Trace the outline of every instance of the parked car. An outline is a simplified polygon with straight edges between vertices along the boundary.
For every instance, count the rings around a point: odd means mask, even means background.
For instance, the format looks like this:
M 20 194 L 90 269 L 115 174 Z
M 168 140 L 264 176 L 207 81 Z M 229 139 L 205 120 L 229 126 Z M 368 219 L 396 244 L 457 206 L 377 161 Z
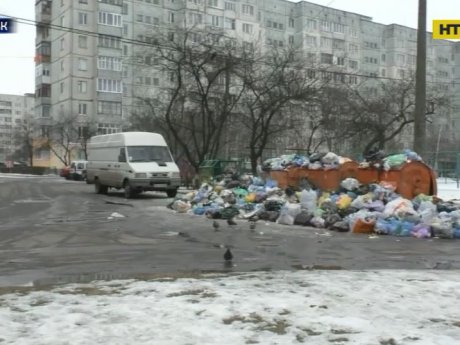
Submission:
M 87 161 L 85 160 L 80 160 L 78 161 L 72 161 L 70 167 L 70 178 L 74 180 L 86 180 L 87 174 Z
M 70 170 L 71 170 L 70 166 L 66 166 L 60 170 L 60 176 L 66 178 L 66 179 L 70 179 Z

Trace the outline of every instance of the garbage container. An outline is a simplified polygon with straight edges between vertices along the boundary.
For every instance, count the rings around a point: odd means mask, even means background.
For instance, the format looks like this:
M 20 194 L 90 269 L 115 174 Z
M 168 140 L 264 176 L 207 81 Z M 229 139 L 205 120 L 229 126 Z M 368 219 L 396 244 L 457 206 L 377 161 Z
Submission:
M 220 160 L 206 160 L 204 161 L 203 161 L 199 168 L 199 176 L 201 181 L 205 180 L 209 180 L 213 177 L 222 174 L 222 165 Z

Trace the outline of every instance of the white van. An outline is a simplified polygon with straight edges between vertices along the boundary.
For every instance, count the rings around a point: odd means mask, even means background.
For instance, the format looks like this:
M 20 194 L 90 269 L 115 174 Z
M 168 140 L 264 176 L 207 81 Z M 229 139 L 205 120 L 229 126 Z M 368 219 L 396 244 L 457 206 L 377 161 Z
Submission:
M 134 195 L 146 191 L 165 191 L 169 197 L 175 197 L 180 183 L 180 174 L 179 169 L 173 159 L 165 140 L 161 134 L 145 132 L 125 132 L 112 134 L 94 136 L 90 140 L 88 147 L 87 181 L 95 184 L 95 191 L 99 194 L 106 194 L 109 188 L 124 189 L 125 198 L 130 198 Z

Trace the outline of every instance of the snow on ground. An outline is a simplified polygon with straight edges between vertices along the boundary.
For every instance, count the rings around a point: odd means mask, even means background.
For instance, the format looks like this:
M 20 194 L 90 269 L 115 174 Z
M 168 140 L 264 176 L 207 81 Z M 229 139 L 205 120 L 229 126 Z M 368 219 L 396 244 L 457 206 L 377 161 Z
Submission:
M 460 344 L 460 277 L 458 272 L 446 271 L 293 271 L 249 273 L 227 276 L 205 276 L 200 279 L 183 278 L 178 280 L 146 281 L 130 280 L 67 285 L 50 290 L 9 292 L 0 296 L 0 344 L 182 344 L 315 344 L 441 344 Z
M 454 179 L 442 178 L 438 178 L 437 181 L 438 193 L 438 197 L 439 197 L 444 200 L 449 200 L 456 199 L 460 200 L 460 188 L 457 187 L 457 181 Z

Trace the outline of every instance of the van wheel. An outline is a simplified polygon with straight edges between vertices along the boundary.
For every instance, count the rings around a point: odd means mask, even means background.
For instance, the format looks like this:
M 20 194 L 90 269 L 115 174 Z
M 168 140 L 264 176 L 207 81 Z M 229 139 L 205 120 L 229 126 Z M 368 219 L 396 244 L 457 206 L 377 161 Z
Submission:
M 124 195 L 126 199 L 128 199 L 132 198 L 135 194 L 135 193 L 130 184 L 129 180 L 126 180 L 123 185 L 124 191 Z
M 102 185 L 99 181 L 99 179 L 96 179 L 95 182 L 95 192 L 98 194 L 107 194 L 108 190 L 108 186 Z
M 168 197 L 172 198 L 176 196 L 177 194 L 177 189 L 172 189 L 174 190 L 167 190 L 166 192 Z

